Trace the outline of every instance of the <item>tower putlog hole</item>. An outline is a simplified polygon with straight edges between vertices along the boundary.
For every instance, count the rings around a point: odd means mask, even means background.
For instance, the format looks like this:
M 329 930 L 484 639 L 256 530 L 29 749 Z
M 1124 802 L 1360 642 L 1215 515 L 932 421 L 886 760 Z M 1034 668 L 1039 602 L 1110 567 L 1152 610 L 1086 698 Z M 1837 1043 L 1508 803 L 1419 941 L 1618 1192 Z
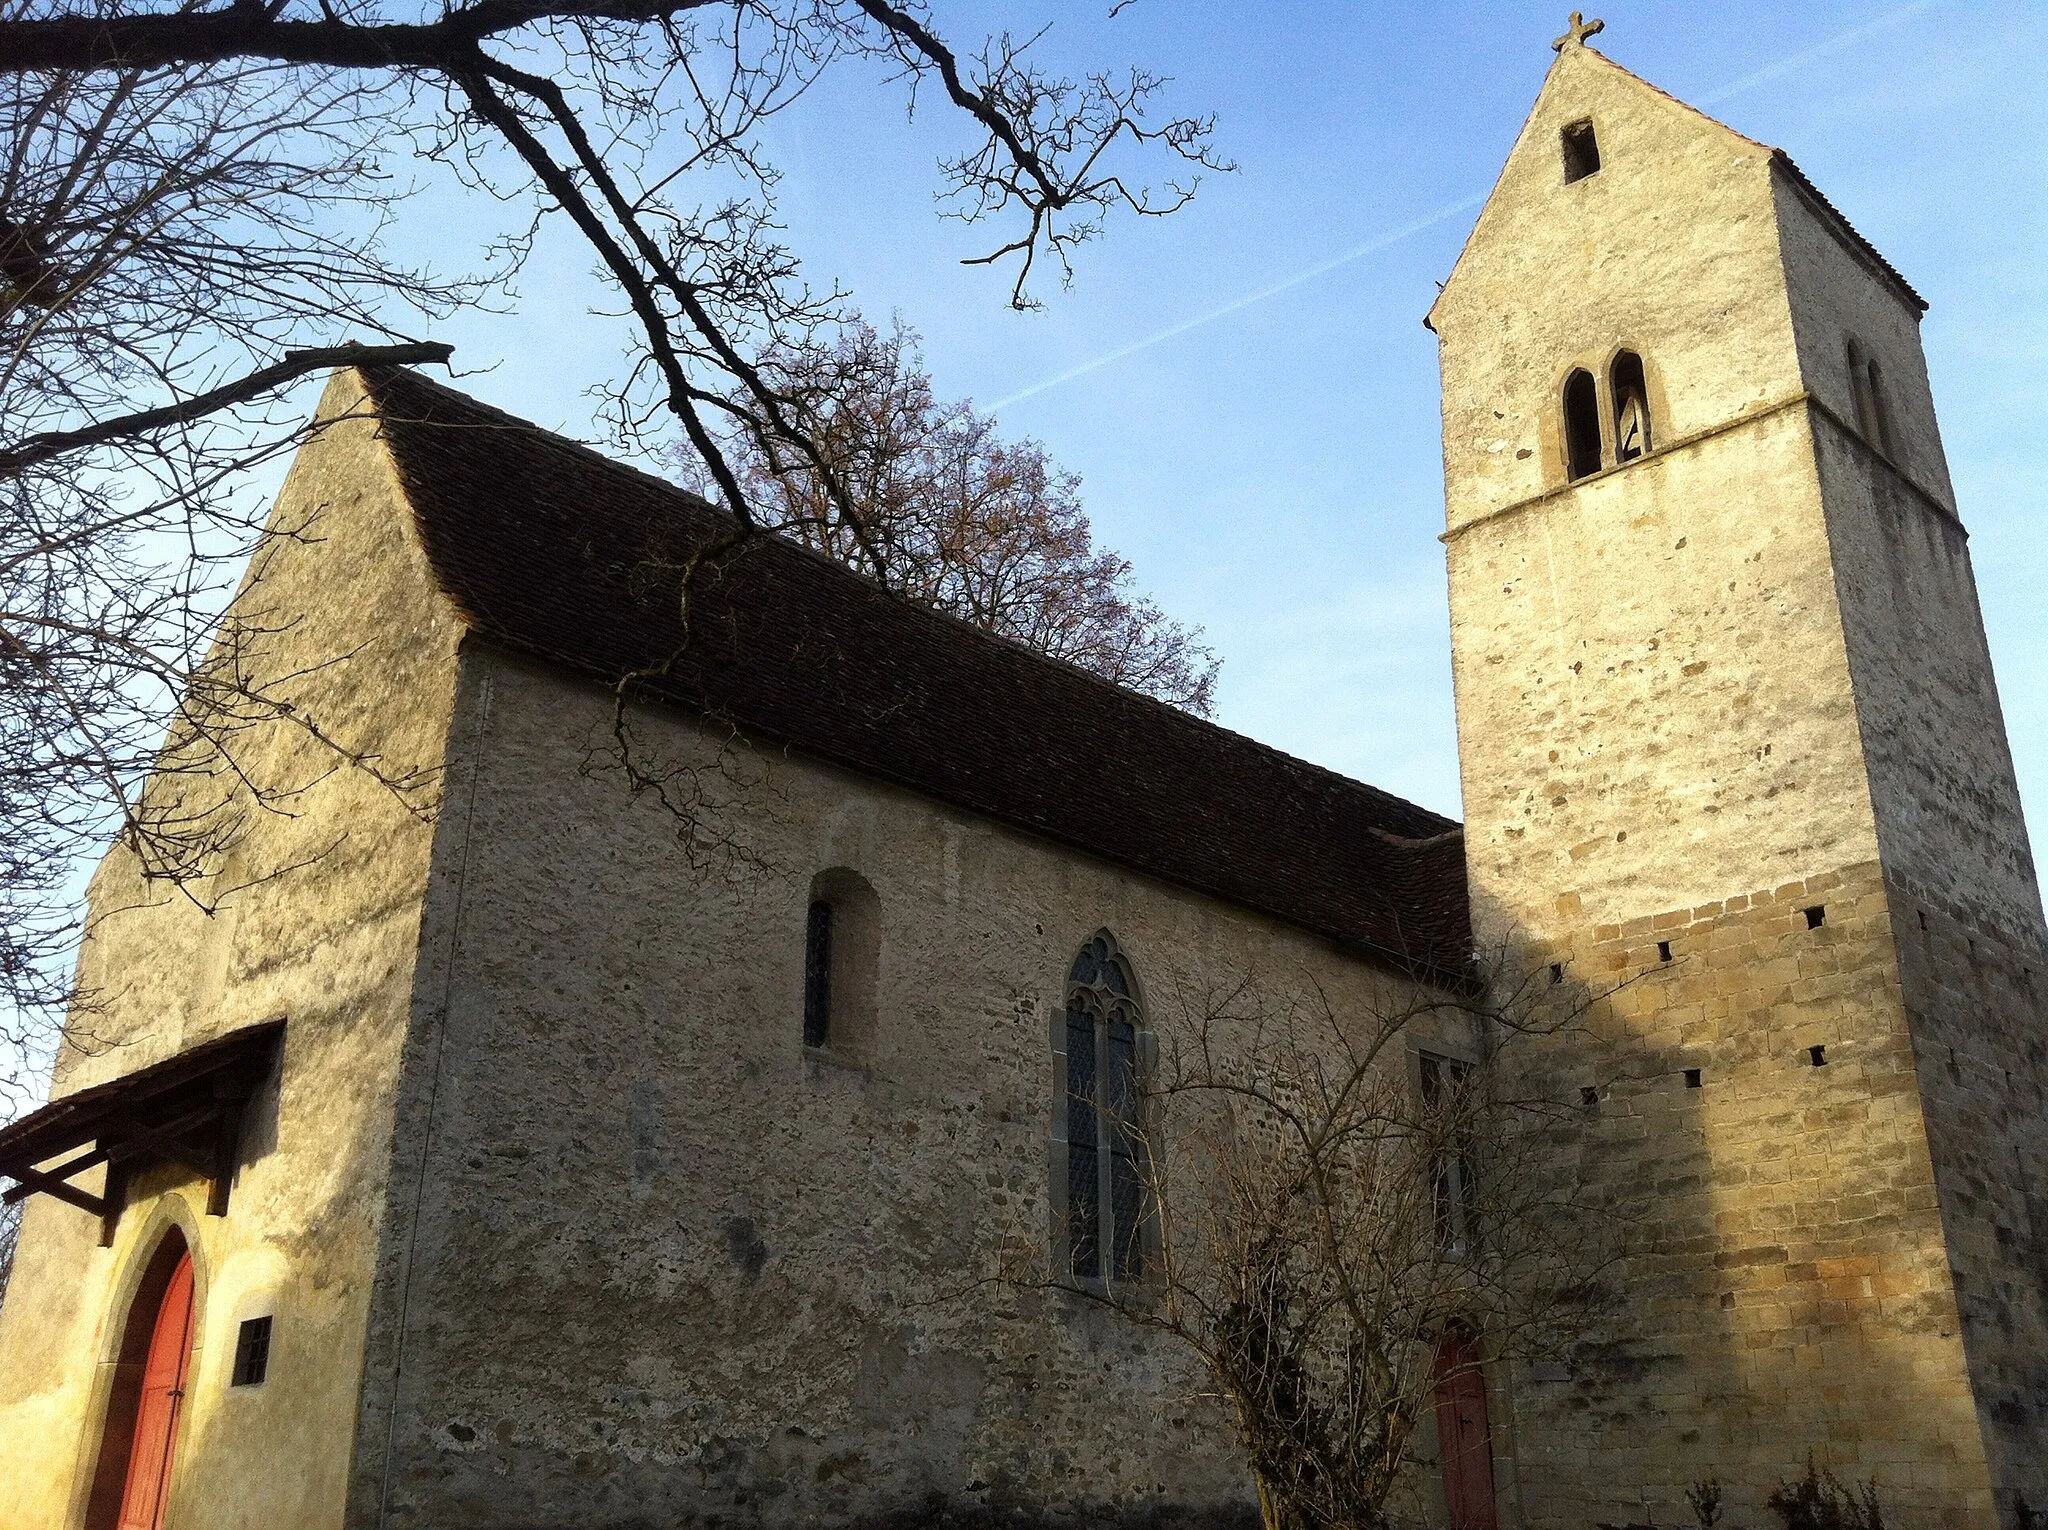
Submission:
M 1825 906 L 1814 906 L 1803 909 L 1807 929 L 1816 929 L 1822 927 L 1825 921 Z
M 1703 1077 L 1701 1068 L 1689 1068 L 1684 1070 L 1684 1084 L 1687 1089 L 1697 1089 L 1703 1087 Z
M 1667 963 L 1672 960 L 1672 952 L 1669 940 L 1660 940 L 1657 944 L 1658 958 L 1660 962 Z
M 1810 1065 L 1814 1067 L 1826 1066 L 1825 1046 L 1821 1044 L 1809 1046 L 1808 1051 Z

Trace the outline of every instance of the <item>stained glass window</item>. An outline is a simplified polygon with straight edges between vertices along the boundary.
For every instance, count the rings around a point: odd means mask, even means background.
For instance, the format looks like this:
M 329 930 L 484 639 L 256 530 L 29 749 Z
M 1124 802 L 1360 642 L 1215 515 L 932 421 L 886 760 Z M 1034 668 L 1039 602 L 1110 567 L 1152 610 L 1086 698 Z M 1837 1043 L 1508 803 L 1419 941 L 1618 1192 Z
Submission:
M 1142 1274 L 1147 1203 L 1144 1141 L 1140 1127 L 1142 1021 L 1131 971 L 1111 935 L 1101 931 L 1084 946 L 1070 969 L 1065 1010 L 1066 1258 L 1070 1273 L 1087 1278 L 1128 1279 Z

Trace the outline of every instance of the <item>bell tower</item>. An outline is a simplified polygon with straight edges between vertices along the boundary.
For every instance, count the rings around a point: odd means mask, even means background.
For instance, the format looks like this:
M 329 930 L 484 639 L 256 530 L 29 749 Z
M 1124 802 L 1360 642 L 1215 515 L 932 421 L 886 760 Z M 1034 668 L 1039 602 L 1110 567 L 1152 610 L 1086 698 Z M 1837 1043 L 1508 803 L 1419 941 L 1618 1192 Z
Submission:
M 1452 641 L 1474 922 L 1590 996 L 1588 1032 L 1550 1047 L 1543 1082 L 1582 1105 L 1568 1153 L 1632 1220 L 1620 1311 L 1561 1374 L 1515 1377 L 1515 1472 L 1533 1524 L 1688 1516 L 1684 1487 L 1717 1477 L 1734 1523 L 1764 1522 L 1763 1496 L 1814 1461 L 1876 1486 L 1891 1524 L 2013 1525 L 2017 1499 L 2048 1510 L 2048 1129 L 2044 1129 L 2048 938 L 1970 566 L 1918 333 L 1925 302 L 1787 158 L 1667 96 L 1587 45 L 1600 26 L 1578 16 L 1428 322 L 1440 337 Z

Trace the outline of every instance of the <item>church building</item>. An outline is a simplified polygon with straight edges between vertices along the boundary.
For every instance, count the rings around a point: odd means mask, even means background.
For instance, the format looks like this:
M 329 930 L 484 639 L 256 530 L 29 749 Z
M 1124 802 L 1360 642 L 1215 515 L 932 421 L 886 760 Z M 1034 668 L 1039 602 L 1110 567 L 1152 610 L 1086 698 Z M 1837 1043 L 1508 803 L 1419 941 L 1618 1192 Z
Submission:
M 1090 1302 L 975 1286 L 1006 1239 L 1081 1280 L 1129 1277 L 1145 1215 L 1117 1151 L 1115 1089 L 1174 984 L 1291 971 L 1339 1007 L 1456 988 L 1489 944 L 1588 997 L 1588 1024 L 1527 1051 L 1517 1088 L 1572 1104 L 1560 1165 L 1632 1208 L 1618 1316 L 1557 1362 L 1492 1361 L 1428 1417 L 1402 1510 L 1443 1530 L 1553 1530 L 1690 1521 L 1687 1488 L 1717 1480 L 1728 1530 L 1764 1530 L 1767 1494 L 1814 1462 L 1875 1487 L 1892 1530 L 2018 1530 L 2048 1506 L 2048 930 L 1918 330 L 1926 303 L 1786 156 L 1696 112 L 1606 59 L 1577 18 L 1427 323 L 1438 337 L 1462 825 L 907 602 L 793 543 L 758 537 L 680 594 L 686 564 L 730 523 L 683 491 L 403 369 L 333 377 L 235 608 L 268 631 L 263 662 L 321 730 L 266 723 L 240 747 L 291 810 L 251 810 L 217 877 L 217 913 L 151 885 L 118 847 L 97 870 L 79 977 L 96 1006 L 44 1109 L 0 1131 L 0 1171 L 26 1216 L 0 1323 L 0 1521 L 27 1530 L 624 1530 L 628 1527 L 1256 1525 L 1245 1459 L 1186 1353 Z M 1472 1063 L 1491 1045 L 1479 1026 L 1419 1022 L 1410 1055 Z

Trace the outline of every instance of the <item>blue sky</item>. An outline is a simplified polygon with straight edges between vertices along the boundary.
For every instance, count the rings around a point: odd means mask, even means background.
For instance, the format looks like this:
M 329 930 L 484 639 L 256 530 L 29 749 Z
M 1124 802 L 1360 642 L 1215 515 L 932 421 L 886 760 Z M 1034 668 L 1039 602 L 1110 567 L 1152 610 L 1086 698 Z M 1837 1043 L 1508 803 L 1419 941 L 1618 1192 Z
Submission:
M 773 130 L 791 239 L 817 281 L 840 281 L 872 318 L 898 314 L 920 331 L 941 393 L 970 396 L 1082 475 L 1098 537 L 1135 560 L 1141 584 L 1225 656 L 1218 718 L 1228 726 L 1451 814 L 1459 811 L 1442 554 L 1442 492 L 1434 342 L 1421 323 L 1540 84 L 1565 8 L 1524 4 L 1178 3 L 1144 0 L 1110 22 L 1107 0 L 937 1 L 935 15 L 956 43 L 1053 18 L 1044 54 L 1069 69 L 1138 62 L 1173 77 L 1171 106 L 1217 113 L 1220 148 L 1240 165 L 1172 219 L 1118 222 L 1082 258 L 1071 290 L 1042 284 L 1043 312 L 1011 313 L 1002 276 L 958 264 L 986 235 L 936 217 L 934 156 L 965 142 L 950 113 L 933 105 L 908 123 L 900 89 L 857 67 L 836 76 Z M 1923 331 L 2022 782 L 2037 833 L 2048 833 L 2048 600 L 2048 479 L 2036 460 L 2048 441 L 2048 332 L 2041 242 L 2048 200 L 2048 8 L 2038 4 L 1636 3 L 1607 6 L 1603 52 L 1750 135 L 1783 147 L 1933 304 Z M 457 344 L 470 391 L 544 423 L 592 435 L 584 387 L 615 367 L 621 341 L 578 249 L 545 243 L 510 315 L 469 315 L 436 331 Z

